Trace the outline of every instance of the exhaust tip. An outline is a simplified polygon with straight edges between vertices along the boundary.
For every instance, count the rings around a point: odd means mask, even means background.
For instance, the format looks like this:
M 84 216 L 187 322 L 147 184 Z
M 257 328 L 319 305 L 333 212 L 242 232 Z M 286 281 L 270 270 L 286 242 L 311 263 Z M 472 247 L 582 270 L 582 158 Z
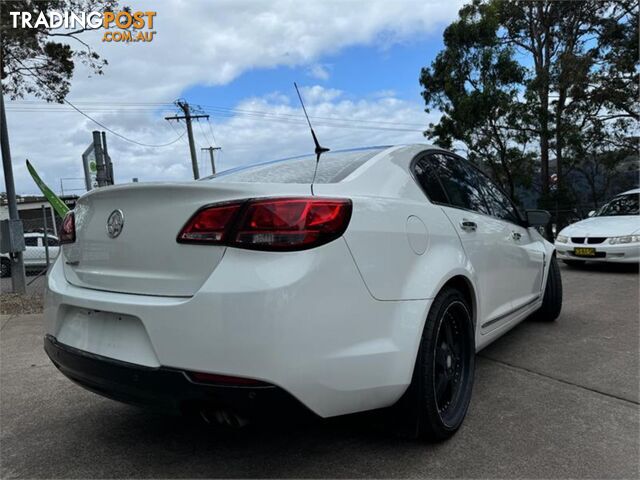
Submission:
M 212 425 L 218 425 L 235 430 L 240 429 L 246 426 L 250 423 L 247 418 L 227 409 L 218 409 L 212 410 L 206 409 L 204 410 L 200 410 L 200 416 L 204 421 L 206 423 Z

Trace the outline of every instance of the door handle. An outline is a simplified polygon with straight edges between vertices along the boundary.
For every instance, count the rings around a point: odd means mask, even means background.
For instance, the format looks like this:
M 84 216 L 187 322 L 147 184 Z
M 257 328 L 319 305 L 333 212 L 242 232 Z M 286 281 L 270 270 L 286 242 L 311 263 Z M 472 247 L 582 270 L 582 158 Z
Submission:
M 477 230 L 477 225 L 475 222 L 467 220 L 463 220 L 460 224 L 462 230 L 469 232 L 473 232 Z
M 512 233 L 512 238 L 517 241 L 521 239 L 522 236 L 521 233 L 514 231 Z

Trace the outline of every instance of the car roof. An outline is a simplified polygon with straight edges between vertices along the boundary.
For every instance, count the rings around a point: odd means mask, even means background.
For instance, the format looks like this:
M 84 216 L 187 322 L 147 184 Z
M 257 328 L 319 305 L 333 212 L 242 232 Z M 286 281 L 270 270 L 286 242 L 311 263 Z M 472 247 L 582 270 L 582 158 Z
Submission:
M 629 194 L 640 194 L 640 188 L 636 188 L 634 189 L 620 193 L 617 195 L 616 196 L 624 195 Z
M 400 144 L 396 145 L 379 145 L 331 150 L 331 154 L 347 153 L 365 151 L 378 151 L 382 154 L 401 149 L 413 153 L 418 153 L 425 150 L 434 149 L 443 150 L 439 147 L 427 144 Z M 313 157 L 315 154 L 309 153 L 297 155 L 251 164 L 244 165 L 217 172 L 216 174 L 201 178 L 198 180 L 208 180 L 213 178 L 225 176 L 234 173 L 256 167 L 260 167 L 292 160 L 309 157 Z

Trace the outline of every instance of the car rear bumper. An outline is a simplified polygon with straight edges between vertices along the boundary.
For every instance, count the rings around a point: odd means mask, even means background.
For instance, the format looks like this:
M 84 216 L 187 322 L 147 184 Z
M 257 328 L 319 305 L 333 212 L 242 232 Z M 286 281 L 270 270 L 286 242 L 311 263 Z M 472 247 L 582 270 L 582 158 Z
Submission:
M 640 262 L 640 247 L 636 244 L 625 245 L 595 244 L 577 244 L 567 243 L 565 244 L 556 242 L 555 245 L 558 259 L 563 260 L 570 260 L 619 263 L 636 263 Z M 581 256 L 574 253 L 576 248 L 586 248 L 594 248 L 596 256 L 592 257 L 588 256 Z
M 45 297 L 45 331 L 59 343 L 83 352 L 146 368 L 208 373 L 254 379 L 280 387 L 322 418 L 389 406 L 399 399 L 410 383 L 419 342 L 430 300 L 379 301 L 371 297 L 342 238 L 316 249 L 279 255 L 263 252 L 227 250 L 222 261 L 196 294 L 190 297 L 169 297 L 108 292 L 75 286 L 65 279 L 61 257 L 54 265 L 48 275 Z
M 69 379 L 90 391 L 115 400 L 168 413 L 196 412 L 213 409 L 229 409 L 235 413 L 248 416 L 261 415 L 278 410 L 290 412 L 295 411 L 310 412 L 289 394 L 280 388 L 266 384 L 243 386 L 199 383 L 191 380 L 187 372 L 165 367 L 153 368 L 128 363 L 85 352 L 62 344 L 49 334 L 44 337 L 44 349 L 55 366 Z

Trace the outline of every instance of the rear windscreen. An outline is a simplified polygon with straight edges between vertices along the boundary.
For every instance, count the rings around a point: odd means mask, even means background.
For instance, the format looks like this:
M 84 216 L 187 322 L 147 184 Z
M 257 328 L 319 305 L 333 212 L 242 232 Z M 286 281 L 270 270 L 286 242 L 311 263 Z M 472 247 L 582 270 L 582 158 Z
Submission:
M 215 182 L 249 182 L 272 183 L 312 183 L 316 159 L 316 155 L 308 155 L 229 170 L 221 172 L 206 179 Z M 315 183 L 338 183 L 374 156 L 388 147 L 378 147 L 373 148 L 338 152 L 327 152 L 321 155 L 316 176 Z

